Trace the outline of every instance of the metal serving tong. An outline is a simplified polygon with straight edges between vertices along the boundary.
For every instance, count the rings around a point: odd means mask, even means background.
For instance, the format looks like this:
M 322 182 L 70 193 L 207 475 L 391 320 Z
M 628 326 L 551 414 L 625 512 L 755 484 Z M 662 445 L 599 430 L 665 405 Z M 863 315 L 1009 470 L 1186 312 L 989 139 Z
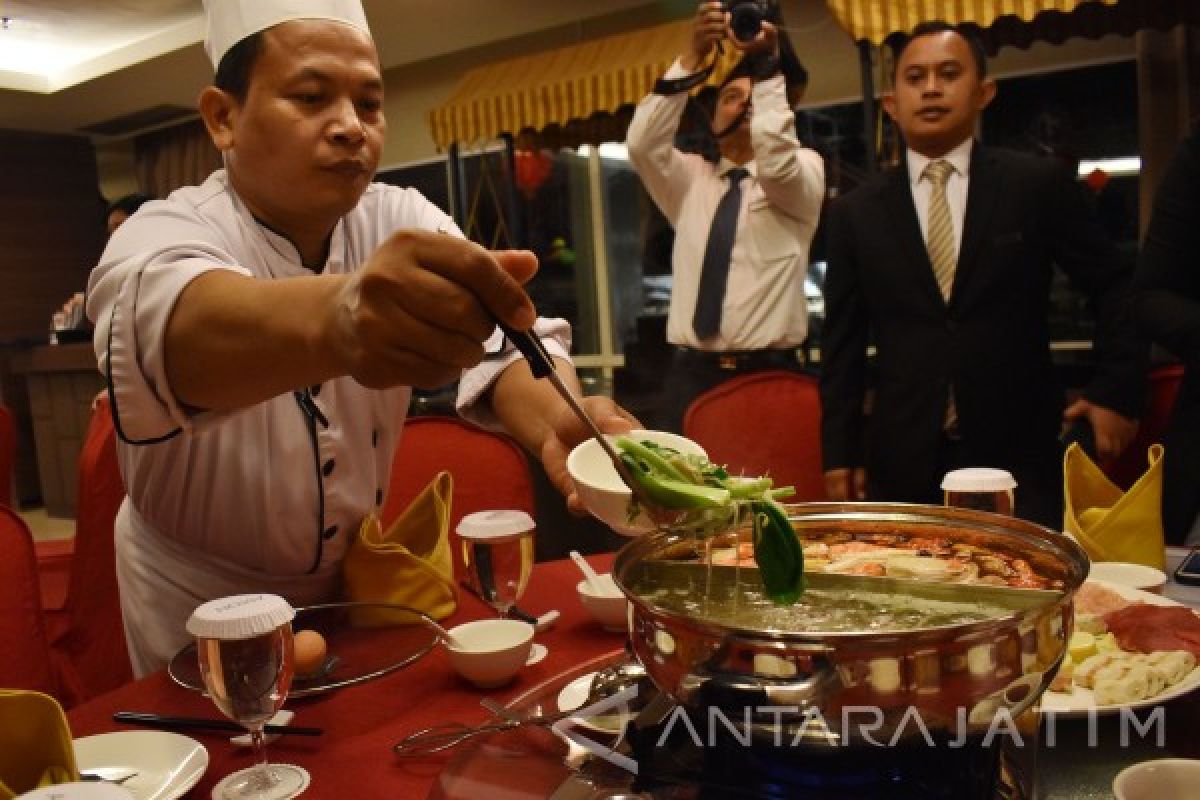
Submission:
M 658 525 L 667 524 L 677 518 L 677 513 L 659 507 L 642 489 L 608 439 L 601 431 L 576 398 L 565 385 L 556 371 L 551 357 L 538 336 L 531 331 L 520 332 L 497 320 L 498 325 L 505 335 L 524 356 L 534 377 L 547 379 L 567 404 L 608 456 L 620 478 L 630 490 L 647 515 Z
M 591 706 L 635 685 L 639 685 L 639 696 L 644 699 L 647 695 L 643 690 L 649 686 L 649 677 L 644 667 L 635 660 L 620 662 L 601 669 L 593 675 L 586 698 L 579 706 L 570 709 L 531 715 L 524 715 L 485 699 L 480 702 L 497 716 L 496 720 L 475 725 L 456 722 L 443 723 L 423 728 L 408 735 L 393 746 L 393 752 L 399 757 L 419 757 L 442 752 L 478 735 L 496 733 L 526 726 L 550 727 L 561 720 L 580 715 L 586 716 Z M 639 709 L 638 695 L 627 701 L 630 707 Z

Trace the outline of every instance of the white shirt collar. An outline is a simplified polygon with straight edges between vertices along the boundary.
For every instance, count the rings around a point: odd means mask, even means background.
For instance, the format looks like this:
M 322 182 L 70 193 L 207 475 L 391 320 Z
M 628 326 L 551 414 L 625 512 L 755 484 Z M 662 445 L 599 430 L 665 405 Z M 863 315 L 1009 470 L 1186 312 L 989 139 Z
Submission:
M 970 158 L 974 141 L 972 136 L 939 158 L 950 162 L 956 172 L 964 178 L 969 177 Z M 933 160 L 909 148 L 906 152 L 908 172 L 911 186 L 915 186 L 919 183 L 927 165 Z
M 722 178 L 731 170 L 738 167 L 745 169 L 752 178 L 756 178 L 756 164 L 754 158 L 743 164 L 739 165 L 723 156 L 721 156 L 717 165 L 717 175 Z

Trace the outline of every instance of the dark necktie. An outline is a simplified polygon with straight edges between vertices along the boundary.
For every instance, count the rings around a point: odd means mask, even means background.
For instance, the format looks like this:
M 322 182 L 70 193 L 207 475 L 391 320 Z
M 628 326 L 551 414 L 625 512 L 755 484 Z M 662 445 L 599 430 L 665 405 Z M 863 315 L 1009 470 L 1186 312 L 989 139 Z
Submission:
M 718 204 L 713 217 L 704 255 L 693 322 L 694 331 L 701 340 L 718 334 L 741 202 L 740 181 L 749 174 L 745 168 L 737 167 L 725 174 L 731 184 Z

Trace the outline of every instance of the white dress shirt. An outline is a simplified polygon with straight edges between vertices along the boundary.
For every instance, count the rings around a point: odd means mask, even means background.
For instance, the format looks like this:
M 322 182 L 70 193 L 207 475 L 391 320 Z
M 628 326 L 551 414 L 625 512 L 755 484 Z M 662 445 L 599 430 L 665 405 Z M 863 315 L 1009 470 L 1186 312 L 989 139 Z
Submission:
M 950 210 L 955 239 L 955 252 L 960 254 L 969 182 L 969 170 L 973 138 L 969 138 L 940 158 L 949 162 L 953 168 L 946 185 L 946 197 Z M 933 160 L 908 148 L 906 152 L 909 180 L 923 241 L 928 241 L 929 202 L 932 192 L 932 181 L 922 179 L 925 168 Z
M 751 134 L 755 158 L 743 166 L 751 173 L 742 182 L 741 206 L 718 335 L 699 341 L 692 326 L 705 248 L 716 206 L 729 186 L 724 174 L 736 165 L 726 160 L 715 166 L 700 156 L 676 150 L 672 143 L 687 101 L 687 93 L 667 95 L 650 94 L 639 103 L 627 132 L 628 156 L 652 198 L 676 230 L 672 257 L 673 285 L 666 337 L 672 344 L 719 352 L 793 348 L 804 342 L 808 330 L 804 285 L 810 245 L 819 217 L 825 186 L 822 158 L 814 151 L 801 146 L 795 135 L 794 114 L 787 104 L 782 75 L 753 84 Z M 664 76 L 669 79 L 688 74 L 677 61 Z
M 89 279 L 87 309 L 96 326 L 95 344 L 100 367 L 108 376 L 119 434 L 118 454 L 128 497 L 118 517 L 116 537 L 122 608 L 134 669 L 139 675 L 159 667 L 189 639 L 182 626 L 197 604 L 221 595 L 270 590 L 302 604 L 332 599 L 339 586 L 341 560 L 363 517 L 381 504 L 410 396 L 409 387 L 368 391 L 350 377 L 335 378 L 309 390 L 319 415 L 307 414 L 291 392 L 234 412 L 190 412 L 181 405 L 167 381 L 163 352 L 165 325 L 179 295 L 189 282 L 209 270 L 226 269 L 264 280 L 309 275 L 292 243 L 256 223 L 219 169 L 202 186 L 179 189 L 166 200 L 148 204 L 117 230 Z M 325 272 L 346 274 L 363 266 L 377 247 L 397 229 L 439 230 L 461 236 L 453 221 L 416 191 L 372 183 L 356 207 L 334 227 Z M 466 415 L 502 369 L 518 356 L 512 349 L 464 374 L 457 399 Z M 537 326 L 553 355 L 567 356 L 570 328 L 560 320 L 541 320 Z

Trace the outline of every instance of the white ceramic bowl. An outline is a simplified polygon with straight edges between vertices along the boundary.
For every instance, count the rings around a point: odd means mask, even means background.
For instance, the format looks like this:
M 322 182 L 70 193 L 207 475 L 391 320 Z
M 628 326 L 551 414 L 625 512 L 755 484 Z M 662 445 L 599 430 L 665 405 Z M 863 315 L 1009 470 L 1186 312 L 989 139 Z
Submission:
M 1155 568 L 1135 563 L 1121 562 L 1092 562 L 1088 577 L 1136 589 L 1160 593 L 1168 578 L 1164 572 Z
M 1113 783 L 1113 790 L 1117 800 L 1165 800 L 1176 798 L 1194 797 L 1200 784 L 1200 760 L 1184 759 L 1158 759 L 1133 765 L 1119 772 Z
M 627 517 L 632 496 L 601 446 L 594 439 L 588 439 L 573 449 L 567 460 L 567 468 L 582 503 L 588 511 L 618 533 L 628 536 L 637 536 L 654 530 L 655 526 L 643 513 L 631 521 Z M 636 430 L 623 435 L 640 440 L 648 440 L 683 452 L 707 457 L 705 451 L 696 443 L 684 437 L 663 431 Z M 610 441 L 617 437 L 609 436 Z
M 610 573 L 605 573 L 599 576 L 599 591 L 593 591 L 586 579 L 580 581 L 577 585 L 577 592 L 584 607 L 597 622 L 608 631 L 625 632 L 628 624 L 628 600 L 618 587 Z
M 527 662 L 531 655 L 534 626 L 521 621 L 505 619 L 485 619 L 459 625 L 448 631 L 460 646 L 456 647 L 446 643 L 446 649 L 452 666 L 459 675 L 480 688 L 495 688 L 507 684 Z

